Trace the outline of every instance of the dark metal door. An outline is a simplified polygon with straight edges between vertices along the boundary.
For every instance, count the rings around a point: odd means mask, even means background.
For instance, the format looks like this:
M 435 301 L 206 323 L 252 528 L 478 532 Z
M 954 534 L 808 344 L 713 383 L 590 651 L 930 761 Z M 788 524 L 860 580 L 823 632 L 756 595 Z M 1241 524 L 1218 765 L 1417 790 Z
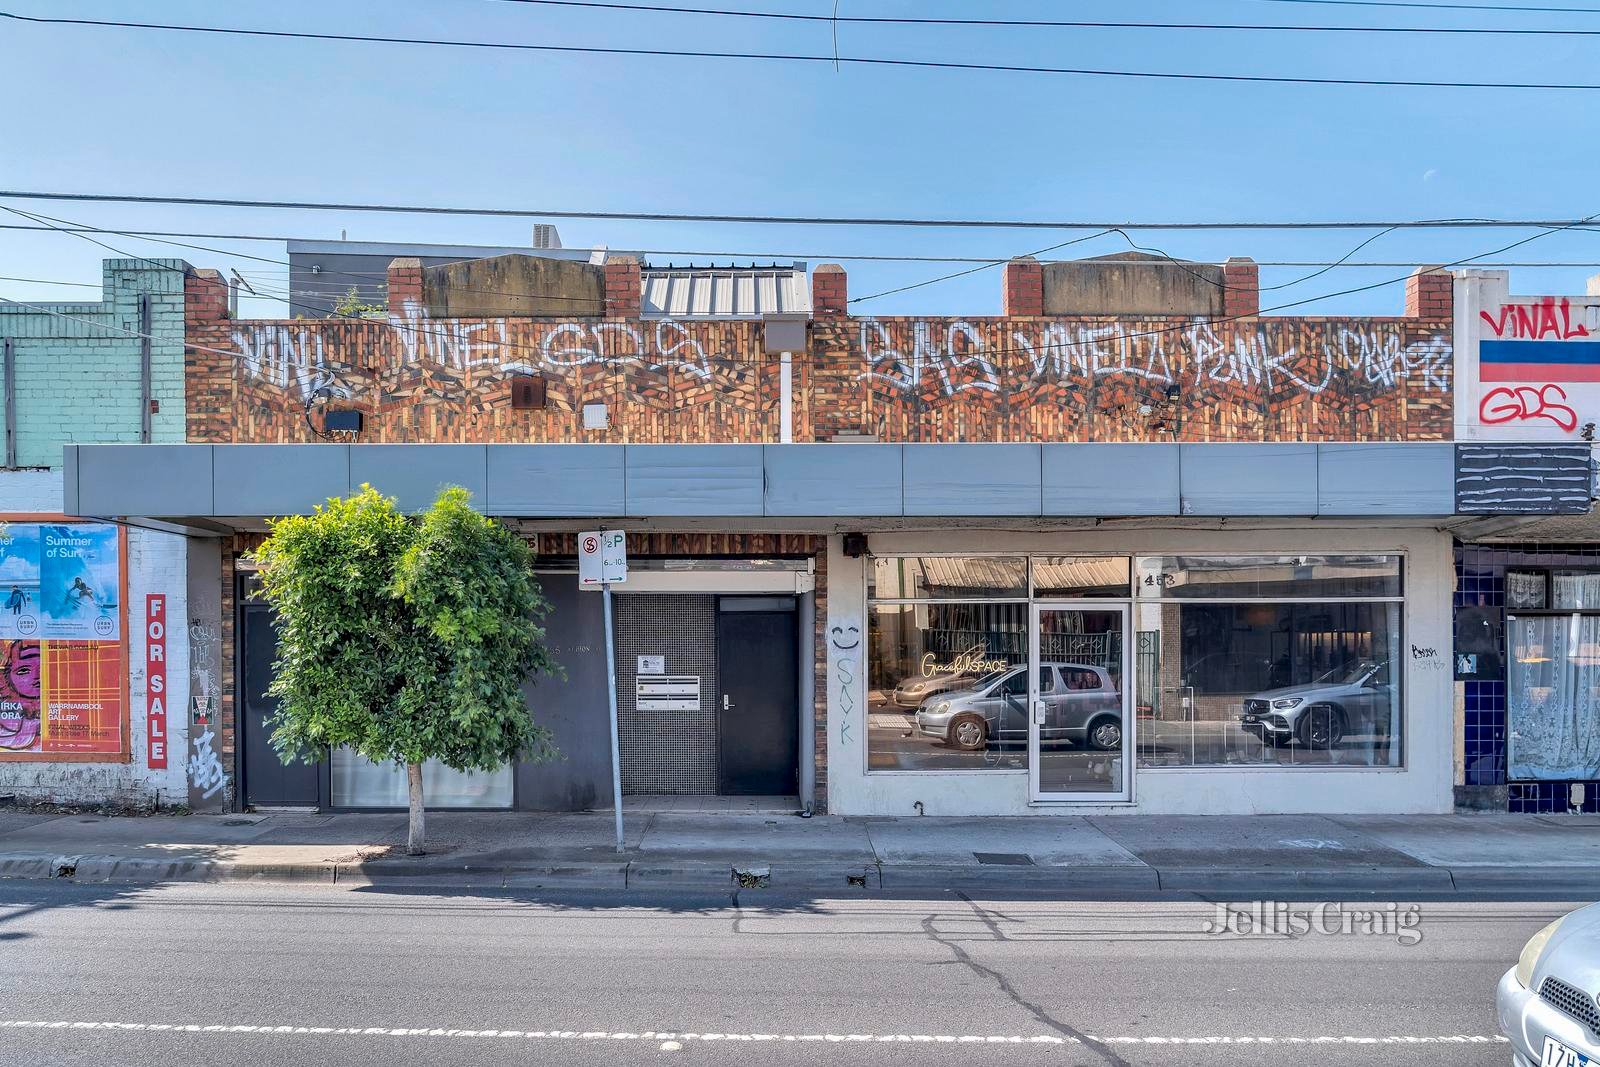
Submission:
M 243 741 L 242 793 L 244 805 L 291 806 L 317 806 L 320 765 L 313 763 L 283 763 L 270 743 L 270 718 L 276 710 L 277 701 L 265 692 L 271 680 L 277 645 L 276 631 L 269 607 L 262 604 L 245 604 L 240 611 L 241 646 L 239 694 L 242 706 L 241 724 Z
M 796 617 L 794 611 L 723 611 L 718 614 L 719 738 L 719 794 L 786 796 L 797 794 L 798 749 Z

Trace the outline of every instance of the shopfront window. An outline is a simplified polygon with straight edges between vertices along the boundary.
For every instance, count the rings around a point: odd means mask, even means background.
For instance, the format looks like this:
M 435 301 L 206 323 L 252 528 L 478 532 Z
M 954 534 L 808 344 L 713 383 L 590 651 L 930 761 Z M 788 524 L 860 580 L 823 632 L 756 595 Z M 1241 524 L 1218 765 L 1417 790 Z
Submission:
M 869 691 L 868 762 L 870 770 L 941 770 L 1024 769 L 1027 765 L 1027 707 L 1028 608 L 1026 603 L 939 602 L 873 603 L 869 608 Z
M 1027 766 L 1028 715 L 1029 596 L 1043 600 L 1100 598 L 1128 600 L 1131 569 L 1129 557 L 903 556 L 873 558 L 868 574 L 868 768 L 877 771 L 934 770 L 1025 770 Z M 1048 631 L 1039 654 L 1052 662 L 1098 663 L 1107 653 L 1113 634 Z M 1041 676 L 1041 687 L 1096 687 L 1101 680 L 1091 672 L 1068 672 L 1059 681 L 1052 671 Z
M 1507 770 L 1510 780 L 1584 780 L 1600 777 L 1600 612 L 1600 573 L 1565 570 L 1507 572 L 1507 603 L 1512 606 L 1512 573 L 1520 579 L 1517 601 L 1527 607 L 1514 607 L 1506 617 L 1507 669 Z
M 1151 767 L 1258 765 L 1308 767 L 1401 765 L 1401 560 L 1391 556 L 1153 557 L 1137 561 L 1138 590 L 1135 614 L 1140 766 Z

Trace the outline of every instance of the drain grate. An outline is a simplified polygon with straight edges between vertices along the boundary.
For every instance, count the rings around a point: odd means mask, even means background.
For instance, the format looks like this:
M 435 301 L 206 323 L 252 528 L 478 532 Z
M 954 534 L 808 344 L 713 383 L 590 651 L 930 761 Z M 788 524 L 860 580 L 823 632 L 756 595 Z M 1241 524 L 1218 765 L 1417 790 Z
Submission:
M 1033 866 L 1034 862 L 1029 855 L 1014 853 L 1001 853 L 975 852 L 973 853 L 979 864 L 996 865 Z

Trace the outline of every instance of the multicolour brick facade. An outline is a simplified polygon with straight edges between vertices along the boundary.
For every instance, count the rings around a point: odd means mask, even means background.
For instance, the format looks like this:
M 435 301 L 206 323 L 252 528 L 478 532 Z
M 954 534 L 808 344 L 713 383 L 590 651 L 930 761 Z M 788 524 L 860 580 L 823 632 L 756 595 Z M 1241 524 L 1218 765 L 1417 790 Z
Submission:
M 844 316 L 846 277 L 837 267 L 815 273 L 810 349 L 794 360 L 794 440 L 810 441 L 865 434 L 884 441 L 1182 441 L 1445 440 L 1452 425 L 1452 356 L 1447 288 L 1422 287 L 1409 315 L 1373 318 L 1257 317 L 1254 301 L 1230 291 L 1229 306 L 1244 310 L 1219 319 L 1022 316 L 913 319 Z M 397 261 L 389 289 L 396 302 L 383 320 L 234 320 L 226 315 L 226 289 L 219 277 L 198 271 L 189 283 L 188 436 L 192 442 L 291 442 L 316 440 L 318 408 L 352 407 L 365 413 L 364 442 L 554 442 L 729 443 L 779 440 L 780 357 L 764 353 L 761 322 L 638 318 L 632 273 L 607 266 L 607 317 L 572 319 L 435 319 L 423 305 L 410 261 Z M 547 404 L 540 410 L 513 410 L 510 379 L 519 374 L 544 379 Z M 1034 292 L 1008 271 L 1006 306 L 1031 311 Z M 586 405 L 605 405 L 605 429 L 585 429 Z M 1234 262 L 1226 275 L 1245 289 L 1248 278 Z

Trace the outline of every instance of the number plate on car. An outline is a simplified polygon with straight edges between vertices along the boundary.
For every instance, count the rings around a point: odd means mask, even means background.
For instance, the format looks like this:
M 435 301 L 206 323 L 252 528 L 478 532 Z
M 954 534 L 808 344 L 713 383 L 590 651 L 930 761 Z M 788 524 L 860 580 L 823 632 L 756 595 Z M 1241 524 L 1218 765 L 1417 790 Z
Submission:
M 1540 1063 L 1540 1067 L 1586 1067 L 1595 1062 L 1585 1055 L 1547 1036 L 1544 1041 Z

